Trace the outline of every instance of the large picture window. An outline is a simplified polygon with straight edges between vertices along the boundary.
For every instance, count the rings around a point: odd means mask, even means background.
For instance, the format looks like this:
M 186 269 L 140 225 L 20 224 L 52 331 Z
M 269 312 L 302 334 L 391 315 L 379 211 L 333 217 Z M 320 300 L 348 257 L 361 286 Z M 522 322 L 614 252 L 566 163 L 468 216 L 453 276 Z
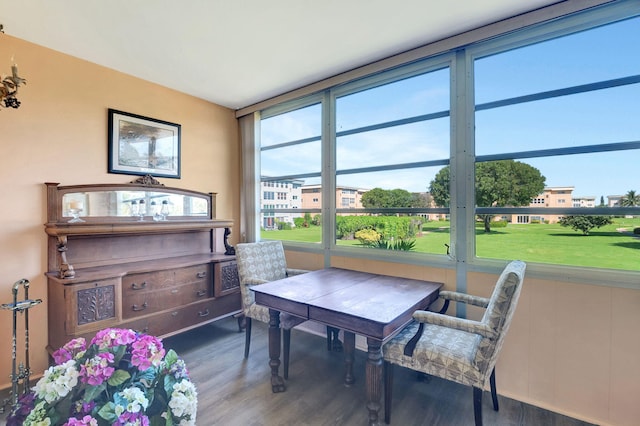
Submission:
M 516 258 L 535 264 L 640 272 L 640 179 L 637 170 L 640 163 L 640 121 L 634 118 L 640 107 L 640 56 L 633 54 L 640 43 L 640 8 L 630 3 L 613 5 L 473 44 L 329 88 L 307 98 L 263 109 L 260 124 L 261 238 L 307 243 L 344 255 L 383 257 L 409 263 L 483 265 Z
M 640 270 L 640 244 L 632 232 L 640 226 L 640 217 L 627 214 L 620 207 L 640 205 L 635 197 L 640 191 L 637 165 L 640 161 L 640 123 L 630 112 L 640 110 L 640 58 L 628 54 L 640 41 L 640 18 L 635 18 L 500 52 L 500 45 L 479 48 L 485 51 L 474 62 L 476 181 L 477 216 L 488 223 L 477 228 L 476 255 L 481 258 L 511 259 L 515 257 L 528 261 L 578 266 Z M 494 167 L 509 161 L 514 162 L 518 169 L 529 168 L 528 183 L 537 182 L 520 201 L 500 195 L 504 185 L 506 195 L 526 186 L 514 180 L 514 169 Z M 489 180 L 493 183 L 478 192 L 478 187 Z M 492 192 L 495 197 L 482 197 L 483 192 Z

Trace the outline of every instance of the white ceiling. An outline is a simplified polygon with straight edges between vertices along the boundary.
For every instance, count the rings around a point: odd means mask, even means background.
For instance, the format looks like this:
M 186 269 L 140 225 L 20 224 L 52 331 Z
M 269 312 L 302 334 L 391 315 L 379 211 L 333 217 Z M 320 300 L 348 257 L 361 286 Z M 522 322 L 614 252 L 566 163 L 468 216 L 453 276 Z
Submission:
M 7 34 L 231 108 L 240 108 L 322 79 L 427 43 L 553 3 L 558 0 L 295 0 L 0 0 L 0 22 Z

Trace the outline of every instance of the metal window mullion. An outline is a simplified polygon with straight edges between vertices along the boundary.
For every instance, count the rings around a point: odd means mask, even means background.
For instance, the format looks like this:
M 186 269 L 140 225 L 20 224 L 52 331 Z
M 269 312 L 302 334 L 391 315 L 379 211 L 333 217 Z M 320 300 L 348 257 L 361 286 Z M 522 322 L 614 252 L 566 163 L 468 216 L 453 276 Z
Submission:
M 336 245 L 335 239 L 336 217 L 336 202 L 335 198 L 336 192 L 336 110 L 336 98 L 328 89 L 324 94 L 322 106 L 322 143 L 321 148 L 322 158 L 321 162 L 322 174 L 321 178 L 322 196 L 322 243 L 324 258 L 324 267 L 331 267 L 331 252 Z
M 452 254 L 456 263 L 456 291 L 467 293 L 468 261 L 473 258 L 475 251 L 475 241 L 473 231 L 474 181 L 474 154 L 473 135 L 474 121 L 473 117 L 472 64 L 464 51 L 458 51 L 455 56 L 455 60 L 452 66 L 451 95 L 452 108 L 451 133 L 452 142 L 451 147 L 451 236 L 453 248 Z M 466 306 L 459 302 L 456 307 L 456 315 L 460 317 L 466 317 Z

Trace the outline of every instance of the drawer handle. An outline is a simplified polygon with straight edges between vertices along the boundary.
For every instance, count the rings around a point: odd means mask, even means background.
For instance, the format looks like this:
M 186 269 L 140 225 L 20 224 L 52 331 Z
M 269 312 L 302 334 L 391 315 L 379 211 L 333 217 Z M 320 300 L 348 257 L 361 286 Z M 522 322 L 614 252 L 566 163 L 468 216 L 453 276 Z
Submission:
M 146 280 L 139 285 L 136 283 L 132 283 L 131 288 L 134 290 L 141 290 L 145 288 L 146 288 L 147 284 Z
M 174 317 L 176 317 L 178 315 L 178 311 L 174 311 L 170 314 Z
M 205 317 L 209 315 L 210 314 L 208 309 L 207 308 L 204 312 L 202 311 L 198 312 L 198 316 L 201 317 Z
M 198 297 L 201 297 L 206 295 L 206 290 L 201 290 L 196 293 L 197 298 Z
M 146 301 L 140 306 L 139 306 L 136 304 L 133 305 L 132 308 L 133 311 L 140 311 L 145 310 L 148 306 L 147 302 Z
M 197 278 L 205 278 L 207 274 L 205 273 L 207 272 L 198 272 L 196 275 Z
M 177 289 L 172 289 L 171 292 L 171 294 L 175 294 L 179 292 L 179 290 Z

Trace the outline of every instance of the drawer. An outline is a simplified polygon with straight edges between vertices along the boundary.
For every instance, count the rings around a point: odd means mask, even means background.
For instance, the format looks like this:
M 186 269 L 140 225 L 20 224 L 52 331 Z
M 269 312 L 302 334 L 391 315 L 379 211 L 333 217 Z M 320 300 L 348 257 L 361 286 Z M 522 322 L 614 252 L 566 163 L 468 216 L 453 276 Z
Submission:
M 201 324 L 213 321 L 240 311 L 241 307 L 240 294 L 233 294 L 222 298 L 214 299 L 210 299 L 156 314 L 129 321 L 123 324 L 123 327 L 130 328 L 136 331 L 158 336 L 165 336 Z
M 210 264 L 204 264 L 188 267 L 182 268 L 175 271 L 175 282 L 181 284 L 191 283 L 206 282 L 210 282 L 212 278 L 211 279 Z
M 122 278 L 123 292 L 123 297 L 140 292 L 153 291 L 178 285 L 193 283 L 204 283 L 211 282 L 210 264 L 203 264 L 182 268 L 127 275 Z
M 172 287 L 164 288 L 154 291 L 140 291 L 123 296 L 122 309 L 122 314 L 124 319 L 128 319 L 184 305 L 211 297 L 211 286 L 204 282 L 196 282 Z

